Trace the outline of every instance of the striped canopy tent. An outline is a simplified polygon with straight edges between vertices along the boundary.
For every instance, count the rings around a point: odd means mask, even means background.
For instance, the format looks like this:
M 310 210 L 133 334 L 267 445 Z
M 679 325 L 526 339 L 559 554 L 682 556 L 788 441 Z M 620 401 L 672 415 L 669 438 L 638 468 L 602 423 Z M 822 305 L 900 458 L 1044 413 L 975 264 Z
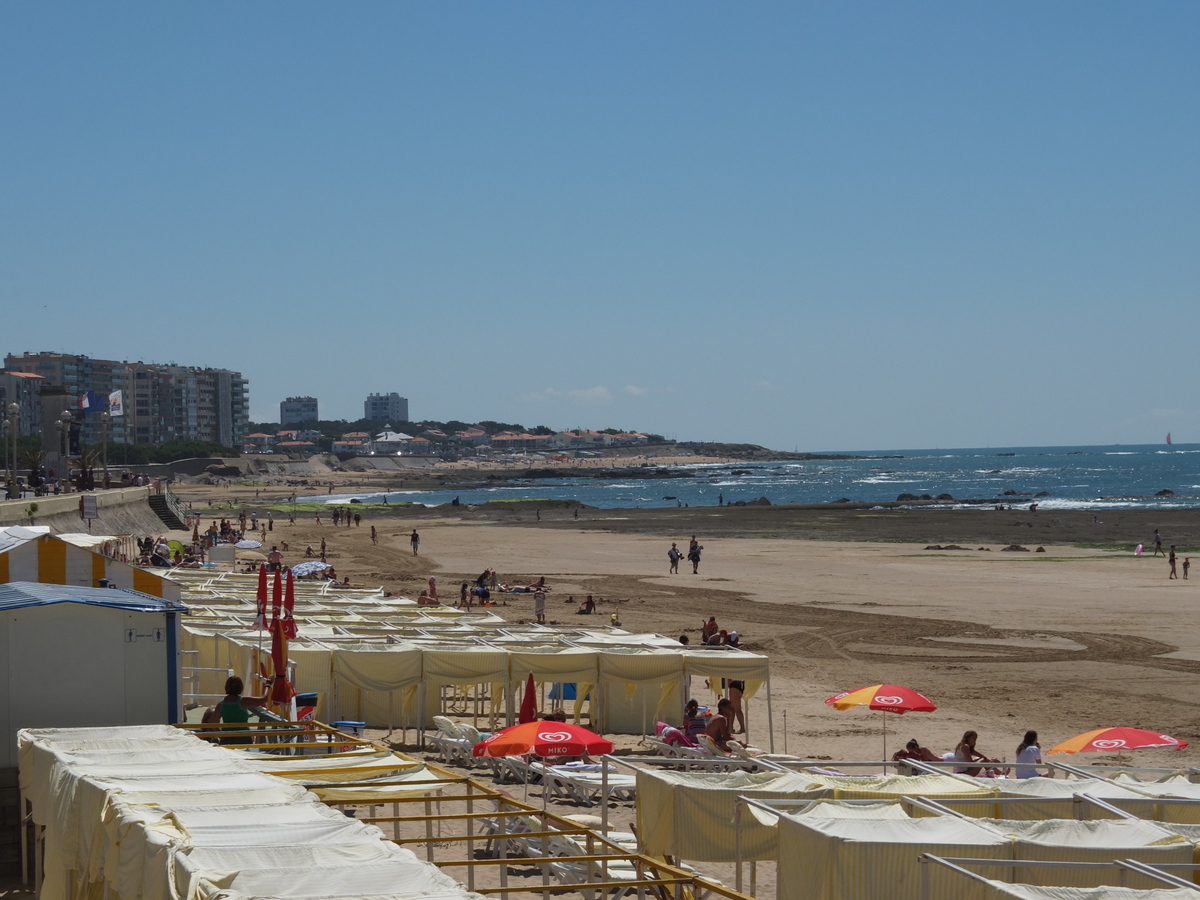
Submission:
M 107 556 L 93 547 L 81 546 L 71 539 L 72 535 L 51 535 L 46 527 L 9 526 L 0 529 L 0 583 L 22 581 L 98 588 L 101 579 L 107 579 L 109 584 L 121 588 L 131 589 L 160 598 L 178 601 L 182 598 L 182 586 L 152 572 L 143 570 Z

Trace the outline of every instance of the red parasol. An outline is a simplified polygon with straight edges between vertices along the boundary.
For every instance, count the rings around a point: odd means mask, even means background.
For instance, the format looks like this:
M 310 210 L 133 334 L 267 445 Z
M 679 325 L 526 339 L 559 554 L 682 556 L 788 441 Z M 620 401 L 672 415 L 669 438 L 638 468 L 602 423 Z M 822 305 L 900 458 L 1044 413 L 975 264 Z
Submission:
M 612 742 L 582 727 L 567 723 L 541 720 L 517 725 L 501 730 L 474 747 L 472 752 L 475 757 L 498 757 L 520 755 L 531 752 L 542 757 L 612 753 L 613 747 Z
M 287 639 L 294 639 L 298 634 L 298 629 L 293 616 L 295 604 L 295 598 L 294 577 L 289 567 L 285 591 L 283 625 Z
M 526 683 L 518 718 L 518 724 L 524 724 L 536 720 L 537 716 L 537 709 L 536 690 L 533 673 L 530 673 Z
M 257 630 L 267 630 L 266 615 L 266 610 L 268 595 L 266 563 L 260 565 L 257 593 L 256 617 L 254 623 L 253 628 Z

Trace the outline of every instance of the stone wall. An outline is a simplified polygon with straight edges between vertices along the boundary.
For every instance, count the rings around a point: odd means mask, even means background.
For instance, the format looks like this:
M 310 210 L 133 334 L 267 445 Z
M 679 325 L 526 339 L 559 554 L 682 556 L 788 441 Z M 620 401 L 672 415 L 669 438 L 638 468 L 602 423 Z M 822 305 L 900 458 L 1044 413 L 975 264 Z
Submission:
M 148 505 L 149 487 L 132 487 L 91 492 L 87 495 L 96 498 L 99 518 L 92 522 L 91 531 L 98 534 L 162 534 L 166 527 Z M 81 494 L 71 494 L 0 502 L 0 526 L 37 524 L 49 526 L 53 533 L 88 532 L 88 522 L 79 516 L 79 502 Z M 38 509 L 31 522 L 26 511 L 35 503 Z

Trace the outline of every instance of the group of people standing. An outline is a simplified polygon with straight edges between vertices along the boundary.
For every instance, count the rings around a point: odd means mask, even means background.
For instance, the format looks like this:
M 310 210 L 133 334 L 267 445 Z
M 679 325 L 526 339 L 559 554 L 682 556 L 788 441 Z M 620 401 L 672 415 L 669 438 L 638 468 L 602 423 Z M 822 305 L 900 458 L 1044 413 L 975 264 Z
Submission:
M 697 574 L 703 548 L 698 542 L 696 535 L 692 535 L 686 557 L 693 565 L 692 573 Z M 680 559 L 684 558 L 684 554 L 678 549 L 677 544 L 673 542 L 667 556 L 670 563 L 669 573 L 677 574 Z

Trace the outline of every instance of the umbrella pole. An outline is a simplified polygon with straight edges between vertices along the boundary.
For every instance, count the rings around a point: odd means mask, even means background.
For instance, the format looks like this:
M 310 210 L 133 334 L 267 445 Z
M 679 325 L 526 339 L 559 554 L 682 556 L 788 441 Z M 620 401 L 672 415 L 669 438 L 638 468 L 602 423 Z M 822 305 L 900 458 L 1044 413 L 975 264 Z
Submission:
M 886 764 L 887 758 L 886 747 L 887 747 L 886 716 L 886 712 L 881 711 L 881 715 L 883 718 L 883 756 L 882 758 Z M 886 765 L 884 767 L 884 772 L 886 775 Z

